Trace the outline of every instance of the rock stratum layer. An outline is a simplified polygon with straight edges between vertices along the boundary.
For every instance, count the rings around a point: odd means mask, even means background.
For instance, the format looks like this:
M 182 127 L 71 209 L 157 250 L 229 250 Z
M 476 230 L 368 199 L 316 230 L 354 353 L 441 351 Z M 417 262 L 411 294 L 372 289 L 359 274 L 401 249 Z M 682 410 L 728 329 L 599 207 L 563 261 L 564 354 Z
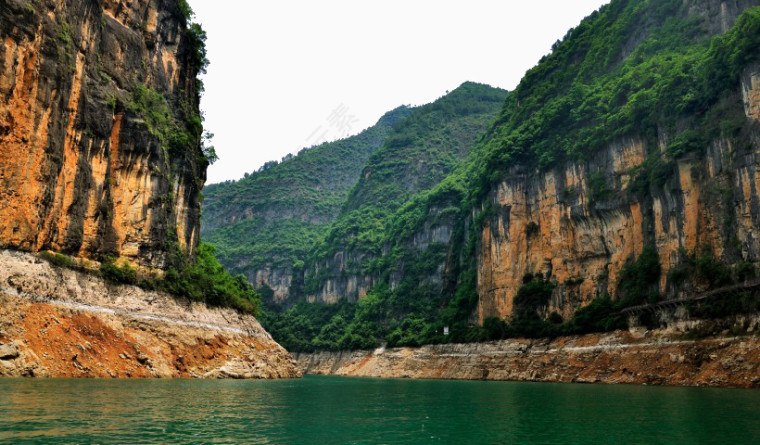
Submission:
M 212 308 L 200 303 L 183 302 L 165 294 L 147 291 L 133 286 L 112 285 L 93 275 L 54 267 L 32 254 L 6 250 L 0 252 L 0 376 L 132 378 L 155 377 L 243 378 L 293 378 L 301 375 L 293 359 L 260 325 L 254 317 L 228 309 Z
M 303 353 L 295 355 L 304 374 L 391 378 L 532 381 L 537 382 L 650 384 L 663 385 L 734 387 L 760 387 L 760 339 L 755 335 L 729 338 L 711 337 L 694 340 L 684 340 L 684 330 L 690 330 L 684 325 L 678 329 L 652 331 L 636 330 L 558 338 L 554 340 L 537 340 L 515 339 L 487 343 L 432 345 L 416 348 L 379 349 L 374 351 Z M 743 320 L 751 330 L 756 330 L 758 319 Z
M 3 0 L 0 4 L 0 215 L 0 245 L 35 251 L 47 249 L 96 260 L 110 254 L 144 267 L 166 269 L 170 251 L 191 252 L 197 244 L 200 220 L 199 194 L 205 180 L 206 161 L 200 147 L 201 121 L 198 110 L 199 97 L 196 76 L 204 61 L 199 55 L 202 42 L 190 30 L 176 0 L 108 0 L 100 3 L 78 0 Z

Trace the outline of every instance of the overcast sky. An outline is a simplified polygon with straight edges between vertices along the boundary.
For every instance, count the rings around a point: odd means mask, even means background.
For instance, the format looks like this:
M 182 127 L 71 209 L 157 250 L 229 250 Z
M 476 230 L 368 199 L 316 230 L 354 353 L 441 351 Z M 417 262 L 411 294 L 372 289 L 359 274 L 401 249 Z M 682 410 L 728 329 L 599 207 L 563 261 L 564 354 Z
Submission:
M 209 168 L 208 184 L 239 178 L 264 164 L 321 141 L 338 139 L 373 125 L 383 113 L 403 104 L 418 105 L 432 101 L 468 80 L 512 90 L 529 68 L 550 51 L 551 45 L 582 19 L 610 0 L 481 0 L 455 1 L 390 0 L 376 1 L 338 0 L 304 1 L 278 0 L 189 0 L 208 37 L 207 48 L 211 64 L 204 79 L 206 89 L 201 106 L 206 115 L 205 128 L 215 134 L 213 144 L 221 159 Z

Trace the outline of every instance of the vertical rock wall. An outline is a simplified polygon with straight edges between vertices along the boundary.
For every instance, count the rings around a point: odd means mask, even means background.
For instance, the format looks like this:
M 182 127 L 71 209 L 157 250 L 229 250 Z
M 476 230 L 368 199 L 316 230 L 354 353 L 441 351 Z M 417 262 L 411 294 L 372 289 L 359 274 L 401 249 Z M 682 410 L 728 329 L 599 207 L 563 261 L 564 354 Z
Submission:
M 702 155 L 694 154 L 673 161 L 664 184 L 652 186 L 646 197 L 631 190 L 633 177 L 649 167 L 644 164 L 647 154 L 644 142 L 633 138 L 609 146 L 588 163 L 570 163 L 542 174 L 515 169 L 510 179 L 499 184 L 488 197 L 496 210 L 484 223 L 478 260 L 478 317 L 481 321 L 490 316 L 507 317 L 513 314 L 513 301 L 525 275 L 539 273 L 550 277 L 558 284 L 547 310 L 556 310 L 566 318 L 597 296 L 606 293 L 615 297 L 618 278 L 625 263 L 640 255 L 646 246 L 656 246 L 662 270 L 659 291 L 672 296 L 678 292 L 668 281 L 668 272 L 684 260 L 684 255 L 708 248 L 716 258 L 727 264 L 742 262 L 756 263 L 760 258 L 760 133 L 757 121 L 760 104 L 760 71 L 756 66 L 743 77 L 741 91 L 748 123 L 741 138 L 713 140 Z M 594 198 L 590 177 L 598 178 L 607 189 L 602 197 Z M 664 151 L 668 137 L 662 134 L 658 146 L 648 149 Z
M 176 0 L 1 0 L 0 5 L 0 245 L 35 251 L 46 249 L 97 259 L 110 254 L 147 268 L 166 268 L 170 250 L 190 251 L 197 244 L 200 214 L 199 194 L 205 180 L 206 163 L 201 154 L 196 73 L 199 68 L 185 20 Z

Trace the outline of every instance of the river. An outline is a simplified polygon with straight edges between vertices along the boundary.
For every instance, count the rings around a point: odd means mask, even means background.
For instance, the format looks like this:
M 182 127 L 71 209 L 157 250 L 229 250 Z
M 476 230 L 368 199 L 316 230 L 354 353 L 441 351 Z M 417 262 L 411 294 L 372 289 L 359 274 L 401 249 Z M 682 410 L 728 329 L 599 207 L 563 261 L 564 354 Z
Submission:
M 0 379 L 0 443 L 235 443 L 288 444 L 513 444 L 534 443 L 557 444 L 640 444 L 758 443 L 760 439 L 760 391 L 746 390 L 630 386 L 462 381 L 438 381 L 367 379 L 309 376 L 299 380 L 268 381 L 192 380 L 66 380 Z

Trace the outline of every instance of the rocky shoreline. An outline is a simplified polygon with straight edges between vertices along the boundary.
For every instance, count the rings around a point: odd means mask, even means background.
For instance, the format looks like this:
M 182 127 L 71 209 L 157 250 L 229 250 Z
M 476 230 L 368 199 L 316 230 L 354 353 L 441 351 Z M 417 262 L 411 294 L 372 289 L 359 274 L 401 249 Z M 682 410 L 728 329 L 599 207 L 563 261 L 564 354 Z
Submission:
M 624 331 L 549 339 L 513 339 L 486 343 L 431 345 L 415 348 L 381 348 L 371 351 L 323 352 L 290 355 L 252 318 L 228 309 L 213 308 L 130 286 L 108 284 L 96 275 L 55 267 L 33 254 L 0 249 L 0 376 L 130 378 L 172 377 L 189 378 L 293 378 L 308 374 L 387 378 L 498 380 L 550 382 L 611 383 L 760 388 L 760 316 L 748 316 L 716 321 L 673 320 L 663 329 L 634 328 Z
M 132 286 L 110 284 L 94 275 L 52 266 L 35 255 L 16 251 L 2 250 L 0 254 L 0 376 L 130 378 L 170 377 L 193 378 L 293 378 L 302 376 L 291 355 L 272 339 L 254 317 L 240 314 L 230 309 L 212 308 L 200 303 L 178 300 L 164 293 L 148 291 Z
M 391 378 L 488 380 L 582 383 L 611 383 L 655 385 L 731 387 L 753 388 L 760 387 L 760 337 L 754 334 L 759 325 L 757 317 L 744 317 L 729 322 L 743 327 L 743 334 L 738 336 L 721 335 L 692 339 L 707 322 L 682 323 L 659 330 L 634 329 L 609 333 L 557 338 L 552 340 L 513 339 L 486 343 L 432 345 L 415 348 L 379 349 L 372 351 L 324 352 L 295 354 L 301 369 L 306 374 Z

